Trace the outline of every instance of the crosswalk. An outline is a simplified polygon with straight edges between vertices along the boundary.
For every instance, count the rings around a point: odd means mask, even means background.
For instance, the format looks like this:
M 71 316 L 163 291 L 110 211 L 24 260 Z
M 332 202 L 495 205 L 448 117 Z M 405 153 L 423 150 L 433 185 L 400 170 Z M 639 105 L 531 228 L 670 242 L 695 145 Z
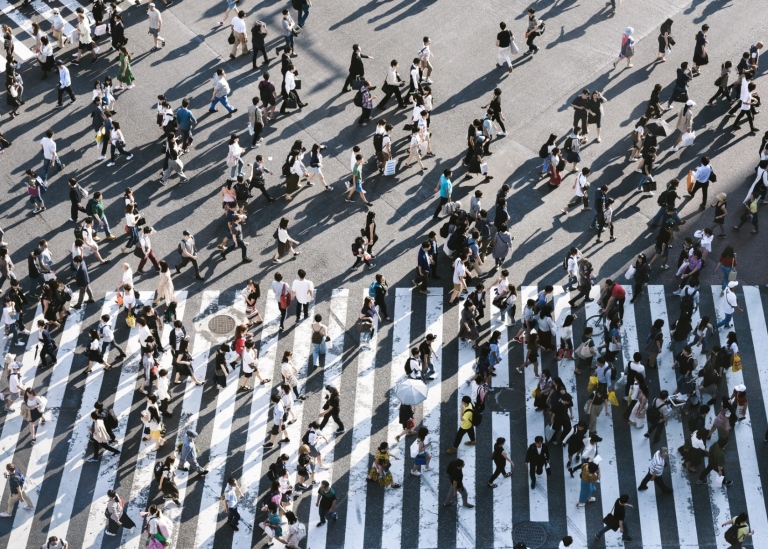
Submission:
M 525 349 L 513 339 L 520 325 L 504 324 L 491 304 L 481 325 L 482 338 L 499 329 L 502 358 L 483 422 L 477 428 L 477 446 L 461 446 L 457 456 L 446 455 L 458 427 L 461 397 L 469 393 L 475 350 L 457 339 L 460 307 L 451 307 L 438 287 L 425 297 L 404 288 L 391 288 L 388 299 L 394 322 L 380 322 L 373 336 L 360 336 L 354 323 L 368 289 L 319 289 L 308 314 L 321 314 L 332 339 L 318 369 L 313 366 L 310 321 L 295 323 L 290 312 L 285 331 L 279 331 L 280 309 L 272 291 L 259 303 L 265 323 L 255 330 L 261 375 L 273 381 L 250 392 L 238 391 L 237 370 L 220 392 L 212 387 L 213 356 L 218 347 L 208 335 L 191 330 L 219 312 L 245 309 L 241 293 L 232 291 L 177 292 L 177 313 L 189 331 L 194 372 L 207 383 L 174 385 L 166 444 L 155 452 L 153 441 L 141 441 L 145 398 L 138 390 L 142 378 L 137 327 L 129 328 L 112 292 L 86 310 L 73 311 L 56 335 L 59 345 L 57 365 L 44 371 L 38 367 L 36 334 L 30 335 L 24 348 L 11 348 L 21 356 L 23 385 L 34 387 L 48 399 L 47 424 L 38 427 L 35 445 L 18 411 L 3 414 L 0 429 L 0 463 L 15 462 L 24 472 L 36 512 L 17 510 L 12 518 L 0 519 L 0 545 L 38 548 L 51 534 L 68 539 L 72 547 L 116 547 L 104 536 L 106 492 L 114 488 L 125 499 L 128 516 L 141 525 L 140 513 L 151 503 L 161 503 L 174 525 L 169 547 L 251 547 L 264 545 L 262 502 L 270 486 L 266 471 L 282 452 L 290 456 L 289 469 L 294 481 L 301 436 L 322 407 L 325 385 L 339 388 L 346 433 L 336 435 L 333 421 L 325 430 L 328 443 L 318 445 L 326 468 L 316 470 L 315 481 L 328 480 L 338 495 L 338 520 L 320 526 L 314 491 L 298 496 L 291 506 L 307 529 L 306 548 L 366 548 L 510 547 L 518 540 L 515 525 L 529 521 L 543 525 L 551 541 L 570 534 L 581 547 L 590 542 L 620 494 L 630 495 L 627 523 L 634 541 L 626 542 L 610 531 L 597 547 L 727 547 L 720 524 L 746 509 L 757 535 L 768 535 L 765 434 L 768 400 L 760 382 L 768 379 L 768 331 L 761 289 L 740 285 L 737 296 L 746 313 L 733 318 L 745 369 L 727 374 L 721 397 L 741 382 L 747 385 L 750 400 L 747 418 L 737 424 L 726 451 L 726 476 L 735 482 L 729 488 L 697 484 L 698 475 L 686 471 L 676 450 L 690 437 L 685 418 L 672 417 L 658 446 L 650 444 L 641 431 L 623 421 L 624 401 L 597 419 L 602 474 L 595 502 L 577 509 L 580 481 L 569 476 L 562 447 L 551 445 L 552 475 L 539 475 L 536 490 L 531 490 L 524 460 L 526 448 L 536 435 L 545 435 L 545 415 L 534 410 L 531 392 L 536 383 L 531 366 L 521 375 L 513 370 L 524 361 Z M 417 425 L 428 427 L 435 446 L 430 469 L 418 477 L 411 475 L 410 436 L 397 443 L 399 404 L 392 389 L 406 376 L 402 364 L 427 333 L 435 334 L 436 370 L 427 399 L 416 407 Z M 643 350 L 652 320 L 663 318 L 665 343 L 679 311 L 679 299 L 663 286 L 651 286 L 633 305 L 627 298 L 618 366 L 621 371 L 635 351 Z M 169 455 L 187 428 L 199 432 L 200 463 L 211 472 L 205 477 L 178 471 L 181 506 L 163 502 L 152 473 L 153 464 Z M 292 362 L 299 372 L 299 390 L 308 400 L 293 406 L 297 421 L 286 428 L 290 441 L 274 451 L 264 447 L 271 424 L 269 395 L 280 382 L 280 366 L 284 351 L 293 351 Z M 99 363 L 85 376 L 84 339 L 103 313 L 109 316 L 128 358 L 108 371 Z M 120 424 L 115 430 L 121 455 L 106 453 L 99 462 L 88 463 L 89 414 L 98 399 L 114 409 Z M 584 417 L 587 377 L 574 375 L 574 363 L 541 351 L 539 367 L 559 376 L 574 399 L 574 421 Z M 637 489 L 654 451 L 663 445 L 671 449 L 666 483 L 674 488 L 671 495 Z M 465 461 L 464 482 L 474 509 L 443 505 L 448 495 L 446 464 L 456 457 Z M 391 472 L 402 488 L 383 488 L 366 480 L 376 448 L 387 440 L 394 458 Z M 228 529 L 220 497 L 227 478 L 236 477 L 245 495 L 239 508 L 242 519 L 239 531 Z M 554 287 L 553 310 L 558 327 L 569 313 L 577 314 L 574 332 L 578 342 L 586 318 L 598 313 L 596 301 L 574 311 L 561 287 Z M 495 491 L 486 486 L 493 467 L 490 457 L 496 437 L 503 437 L 515 465 L 511 479 L 498 478 Z M 665 344 L 657 370 L 647 369 L 651 398 L 664 388 L 673 393 L 676 385 L 672 354 Z M 720 287 L 702 288 L 701 306 L 694 317 L 722 318 Z M 141 529 L 121 531 L 118 546 L 136 549 L 144 545 Z M 520 288 L 521 303 L 537 293 L 537 287 Z M 709 344 L 724 343 L 727 330 L 711 336 Z M 141 291 L 141 300 L 151 302 L 154 292 Z M 7 353 L 12 343 L 2 336 L 0 346 Z M 0 477 L 5 504 L 7 479 Z M 693 348 L 700 367 L 706 358 Z M 172 368 L 168 353 L 161 367 Z M 708 416 L 710 426 L 716 411 L 714 405 Z

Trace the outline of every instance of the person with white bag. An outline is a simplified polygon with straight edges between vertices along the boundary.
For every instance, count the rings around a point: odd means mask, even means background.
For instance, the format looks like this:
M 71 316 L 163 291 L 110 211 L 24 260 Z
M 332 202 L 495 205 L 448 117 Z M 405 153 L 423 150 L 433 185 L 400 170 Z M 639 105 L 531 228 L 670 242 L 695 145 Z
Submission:
M 508 72 L 510 74 L 513 70 L 511 55 L 511 50 L 514 39 L 513 33 L 507 29 L 506 23 L 502 22 L 499 25 L 501 30 L 497 35 L 496 43 L 497 51 L 497 67 L 502 67 L 505 61 L 509 67 Z
M 680 134 L 671 151 L 672 152 L 677 152 L 680 147 L 692 146 L 695 138 L 695 132 L 693 132 L 692 121 L 693 116 L 692 107 L 696 106 L 695 102 L 689 99 L 685 104 L 685 106 L 679 113 L 676 123 L 676 130 L 680 130 Z

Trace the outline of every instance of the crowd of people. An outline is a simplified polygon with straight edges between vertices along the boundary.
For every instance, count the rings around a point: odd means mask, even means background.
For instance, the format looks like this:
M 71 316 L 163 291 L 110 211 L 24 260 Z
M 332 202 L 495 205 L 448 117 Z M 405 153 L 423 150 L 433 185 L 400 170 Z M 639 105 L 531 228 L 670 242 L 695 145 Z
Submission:
M 463 478 L 459 444 L 476 445 L 475 431 L 502 358 L 499 330 L 492 331 L 484 342 L 487 307 L 492 303 L 505 327 L 521 324 L 513 342 L 527 349 L 519 373 L 531 365 L 536 379 L 534 407 L 546 416 L 547 436 L 536 435 L 524 456 L 532 490 L 550 465 L 550 452 L 562 444 L 571 476 L 578 471 L 581 481 L 578 509 L 593 501 L 600 477 L 598 419 L 613 406 L 624 406 L 623 418 L 658 446 L 638 490 L 643 492 L 652 480 L 663 494 L 672 491 L 663 480 L 670 449 L 660 445 L 673 406 L 689 406 L 688 441 L 679 450 L 685 465 L 703 484 L 714 470 L 725 487 L 733 484 L 724 471 L 730 430 L 747 415 L 747 387 L 742 384 L 727 393 L 725 371 L 741 369 L 739 343 L 730 323 L 735 311 L 743 312 L 737 301 L 736 253 L 729 244 L 714 267 L 722 273 L 722 321 L 699 309 L 699 278 L 716 235 L 724 239 L 729 197 L 721 192 L 710 202 L 707 189 L 716 179 L 713 157 L 703 156 L 684 182 L 674 178 L 658 190 L 653 173 L 659 166 L 659 138 L 680 132 L 670 154 L 695 142 L 697 102 L 689 95 L 689 82 L 704 73 L 710 57 L 706 23 L 695 36 L 692 63 L 681 61 L 666 107 L 657 83 L 642 117 L 634 125 L 628 159 L 640 174 L 636 189 L 657 198 L 659 210 L 649 223 L 659 229 L 652 258 L 641 252 L 625 274 L 632 283 L 632 302 L 646 290 L 655 263 L 668 270 L 670 249 L 681 224 L 681 183 L 691 200 L 701 191 L 701 210 L 712 208 L 712 222 L 681 242 L 677 266 L 681 315 L 669 328 L 672 341 L 664 341 L 664 319 L 654 319 L 643 349 L 617 374 L 626 291 L 617 280 L 604 280 L 597 298 L 602 317 L 602 333 L 588 326 L 578 339 L 572 328 L 581 297 L 589 303 L 596 269 L 581 250 L 571 247 L 564 260 L 571 311 L 562 321 L 554 315 L 554 293 L 551 284 L 523 304 L 504 266 L 512 249 L 509 185 L 503 184 L 488 202 L 478 189 L 467 206 L 453 198 L 453 170 L 446 166 L 433 189 L 439 199 L 431 219 L 440 224 L 417 246 L 414 286 L 425 295 L 445 271 L 452 278 L 447 307 L 460 306 L 458 339 L 475 349 L 476 363 L 459 411 L 460 428 L 446 454 L 453 456 L 443 472 L 450 489 L 443 505 L 452 506 L 460 494 L 464 507 L 473 508 Z M 251 54 L 253 69 L 265 68 L 247 111 L 249 144 L 232 132 L 225 161 L 229 175 L 220 192 L 225 224 L 217 252 L 223 260 L 239 249 L 242 262 L 250 262 L 244 232 L 254 188 L 269 202 L 292 200 L 299 188 L 320 182 L 327 192 L 334 189 L 323 174 L 324 146 L 314 143 L 309 153 L 300 139 L 292 144 L 279 174 L 271 173 L 260 154 L 247 165 L 243 157 L 248 150 L 262 146 L 264 128 L 291 110 L 308 107 L 300 98 L 296 43 L 310 15 L 311 0 L 292 1 L 298 21 L 284 8 L 280 21 L 280 91 L 271 77 L 266 44 L 270 29 L 264 21 L 253 21 L 249 48 L 247 13 L 228 0 L 221 26 L 230 26 L 231 59 Z M 270 539 L 295 548 L 307 534 L 291 505 L 302 493 L 316 487 L 320 526 L 338 518 L 335 488 L 314 475 L 325 468 L 319 448 L 329 419 L 334 419 L 336 436 L 344 434 L 339 387 L 329 387 L 319 419 L 308 424 L 295 457 L 278 451 L 303 399 L 290 351 L 285 352 L 277 385 L 259 368 L 259 349 L 251 329 L 262 323 L 260 281 L 249 280 L 243 295 L 247 322 L 236 327 L 233 340 L 216 349 L 214 387 L 222 389 L 230 373 L 240 367 L 238 391 L 270 390 L 271 426 L 265 445 L 271 489 L 258 507 L 264 516 L 259 525 Z M 152 242 L 157 233 L 127 187 L 121 199 L 126 239 L 120 253 L 134 252 L 139 265 L 123 262 L 116 290 L 124 321 L 138 333 L 140 348 L 143 438 L 159 448 L 165 443 L 163 418 L 171 416 L 171 389 L 188 379 L 200 386 L 209 380 L 196 378 L 186 326 L 177 316 L 173 275 L 191 264 L 197 279 L 202 280 L 195 237 L 187 230 L 178 238 L 178 264 L 156 258 Z M 95 302 L 89 268 L 110 262 L 101 242 L 114 240 L 102 193 L 91 192 L 69 177 L 70 220 L 75 226 L 69 257 L 62 269 L 44 238 L 28 256 L 26 290 L 7 243 L 0 246 L 0 285 L 11 283 L 3 301 L 2 321 L 11 348 L 24 347 L 29 336 L 38 339 L 41 370 L 57 365 L 57 336 L 71 311 Z M 78 7 L 73 35 L 65 36 L 63 15 L 53 9 L 50 33 L 34 23 L 36 61 L 45 80 L 54 69 L 58 72 L 58 108 L 66 95 L 77 102 L 68 65 L 103 60 L 96 38 L 109 35 L 110 51 L 119 53 L 115 86 L 110 77 L 94 82 L 90 116 L 100 162 L 110 145 L 109 168 L 122 156 L 130 162 L 130 127 L 124 132 L 116 116 L 117 91 L 131 89 L 142 80 L 134 75 L 119 7 L 96 0 L 90 13 Z M 429 36 L 424 36 L 402 79 L 397 59 L 390 61 L 379 98 L 365 72 L 363 47 L 355 43 L 342 93 L 355 92 L 351 102 L 361 110 L 358 125 L 369 125 L 375 111 L 385 111 L 391 98 L 410 113 L 408 147 L 399 166 L 393 150 L 393 123 L 379 117 L 371 141 L 378 175 L 388 176 L 435 157 L 430 130 L 436 56 Z M 603 107 L 608 100 L 600 90 L 583 89 L 572 102 L 573 122 L 560 149 L 558 131 L 540 147 L 541 175 L 555 188 L 572 173 L 574 196 L 562 209 L 563 216 L 579 203 L 582 211 L 594 210 L 591 226 L 599 243 L 606 227 L 613 242 L 613 198 L 606 183 L 590 194 L 590 167 L 582 166 L 581 149 L 591 138 L 600 143 Z M 745 117 L 753 134 L 760 103 L 755 77 L 763 42 L 754 42 L 737 63 L 723 59 L 716 74 L 717 93 L 702 106 L 719 109 L 719 100 L 731 108 L 725 116 L 737 115 L 729 131 L 736 131 Z M 180 185 L 188 182 L 182 157 L 193 152 L 197 119 L 186 97 L 176 106 L 160 94 L 155 117 L 165 153 L 159 185 L 167 185 L 175 171 Z M 495 88 L 483 107 L 484 117 L 468 121 L 464 164 L 467 179 L 477 175 L 490 182 L 491 145 L 506 134 L 501 88 Z M 376 267 L 377 219 L 364 187 L 364 166 L 370 154 L 354 146 L 344 200 L 354 203 L 356 194 L 369 209 L 362 230 L 352 243 L 353 269 Z M 17 401 L 34 445 L 36 428 L 46 422 L 44 387 L 34 387 L 22 380 L 20 355 L 5 353 L 5 411 L 13 412 Z M 194 430 L 186 430 L 173 453 L 154 467 L 159 494 L 181 507 L 176 479 L 177 468 L 206 476 Z M 41 140 L 43 166 L 26 170 L 26 188 L 33 214 L 43 214 L 49 177 L 65 168 L 52 129 Z M 277 271 L 271 284 L 280 312 L 280 332 L 295 301 L 295 321 L 307 320 L 315 285 L 300 268 L 291 284 Z M 401 404 L 396 445 L 411 436 L 412 476 L 428 473 L 435 448 L 428 428 L 417 425 L 414 406 Z M 757 234 L 759 205 L 766 203 L 768 180 L 768 131 L 760 143 L 755 177 L 736 213 L 741 216 L 733 231 L 749 223 Z M 115 343 L 113 321 L 106 314 L 88 333 L 86 373 L 98 362 L 108 370 L 124 360 L 127 353 Z M 362 342 L 390 317 L 387 308 L 389 286 L 383 274 L 375 274 L 357 320 Z M 86 461 L 99 462 L 103 450 L 119 454 L 115 411 L 95 401 L 89 430 L 93 453 Z M 25 103 L 12 29 L 4 25 L 7 102 L 14 117 Z M 435 336 L 427 333 L 410 353 L 405 374 L 428 385 L 435 374 Z M 402 459 L 385 439 L 372 459 L 367 481 L 387 489 L 402 487 L 390 470 L 392 459 Z M 645 368 L 654 369 L 665 344 L 673 348 L 676 391 L 649 392 Z M 553 358 L 579 375 L 589 375 L 584 414 L 576 410 L 565 383 L 544 365 Z M 173 524 L 155 502 L 142 512 L 142 527 L 158 547 L 172 536 Z M 629 494 L 621 494 L 596 537 L 618 530 L 625 541 L 630 540 L 626 511 L 633 508 Z M 215 71 L 208 112 L 239 112 L 228 100 L 232 91 L 224 68 Z M 275 231 L 275 265 L 300 254 L 300 243 L 289 235 L 290 218 L 282 217 Z M 109 490 L 107 536 L 135 526 L 119 493 Z M 513 32 L 501 21 L 496 39 L 497 65 L 513 72 L 512 57 L 520 52 Z M 515 468 L 505 438 L 497 438 L 493 447 L 494 472 L 486 484 L 492 489 Z M 229 527 L 239 529 L 238 503 L 245 495 L 233 476 L 221 488 Z M 11 516 L 17 499 L 33 510 L 19 466 L 6 464 L 11 496 L 5 517 Z M 328 328 L 318 313 L 310 324 L 313 365 L 327 352 Z M 632 68 L 637 46 L 633 27 L 626 27 L 613 69 Z M 726 540 L 736 547 L 753 535 L 745 512 L 727 523 Z M 134 280 L 150 262 L 156 273 L 156 298 L 150 303 L 142 300 Z M 546 24 L 530 7 L 525 35 L 528 56 L 537 54 L 536 38 L 545 34 Z M 162 14 L 149 2 L 146 15 L 153 51 L 164 47 Z M 656 63 L 665 63 L 674 43 L 671 18 L 661 25 Z M 673 131 L 660 118 L 676 104 L 680 107 Z M 55 55 L 69 40 L 77 44 L 71 61 Z M 29 326 L 29 310 L 39 302 L 44 318 Z M 267 176 L 285 176 L 285 189 L 268 188 Z M 67 542 L 54 536 L 47 547 L 68 547 Z M 727 343 L 719 346 L 712 335 L 723 329 Z M 572 547 L 573 540 L 566 535 L 560 547 Z M 716 417 L 711 427 L 705 425 L 711 411 Z M 296 458 L 295 478 L 287 463 Z

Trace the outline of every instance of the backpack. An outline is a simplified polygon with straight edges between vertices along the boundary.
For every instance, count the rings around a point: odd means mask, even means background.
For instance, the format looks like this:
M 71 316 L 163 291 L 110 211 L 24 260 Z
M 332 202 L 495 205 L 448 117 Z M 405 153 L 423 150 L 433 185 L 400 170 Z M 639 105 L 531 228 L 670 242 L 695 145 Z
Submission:
M 353 99 L 353 104 L 357 107 L 362 107 L 362 99 L 363 101 L 362 95 L 362 91 L 358 90 L 355 95 Z
M 413 371 L 413 369 L 411 366 L 411 358 L 409 357 L 406 361 L 404 368 L 407 375 L 410 377 Z
M 565 257 L 562 264 L 562 268 L 567 271 L 568 269 L 568 261 L 570 257 L 570 253 L 566 253 Z
M 571 152 L 572 150 L 572 142 L 573 138 L 569 136 L 566 140 L 564 146 L 564 150 L 568 152 Z
M 353 256 L 357 257 L 359 249 L 356 243 L 351 244 L 351 248 Z
M 284 164 L 282 165 L 281 170 L 282 175 L 286 177 L 290 176 L 291 172 L 290 173 L 291 166 L 290 159 L 290 155 L 289 155 L 286 160 Z
M 118 427 L 119 423 L 118 419 L 113 409 L 107 409 L 107 415 L 104 419 L 104 423 L 107 428 L 113 429 Z
M 374 298 L 376 297 L 377 291 L 378 282 L 375 281 L 370 284 L 368 292 L 369 297 Z
M 94 199 L 90 199 L 86 204 L 85 209 L 85 213 L 91 216 L 95 216 L 94 207 L 95 203 Z
M 275 470 L 276 468 L 276 464 L 274 463 L 269 466 L 268 470 L 267 475 L 270 481 L 274 481 L 278 478 L 277 474 Z
M 549 145 L 546 142 L 540 149 L 539 153 L 539 157 L 543 159 L 545 159 L 548 155 L 549 154 L 548 149 Z
M 248 185 L 244 183 L 238 183 L 234 185 L 234 189 L 236 194 L 236 199 L 240 201 L 244 201 L 249 198 Z
M 75 239 L 85 240 L 84 239 L 84 227 L 85 226 L 81 225 L 80 226 L 76 226 L 74 230 L 74 235 Z
M 724 536 L 724 540 L 732 544 L 738 543 L 738 527 L 734 524 L 725 532 Z
M 478 426 L 481 424 L 482 420 L 482 415 L 483 414 L 478 411 L 474 410 L 472 412 L 472 425 L 474 426 Z
M 694 297 L 698 291 L 698 289 L 694 289 L 694 292 L 690 294 L 684 294 L 681 299 L 681 315 L 685 315 L 690 318 L 693 312 L 694 306 Z
M 617 372 L 616 368 L 612 365 L 610 365 L 609 368 L 611 372 L 610 377 L 611 380 L 613 381 L 617 380 Z
M 302 437 L 302 443 L 308 445 L 310 444 L 310 440 L 309 436 L 310 434 L 310 430 L 308 429 Z
M 288 309 L 292 302 L 292 297 L 290 291 L 289 292 L 287 284 L 284 284 L 282 292 L 280 296 L 280 307 L 284 309 Z
M 68 286 L 64 286 L 63 290 L 62 290 L 65 301 L 69 301 L 72 299 L 73 295 L 72 291 Z
M 456 470 L 456 468 L 455 461 L 450 461 L 446 469 L 446 472 L 448 476 L 452 476 Z
M 383 140 L 384 134 L 379 133 L 375 133 L 373 137 L 373 142 L 374 150 L 377 152 L 381 152 L 383 149 Z
M 297 543 L 304 539 L 306 536 L 306 527 L 305 525 L 301 523 L 296 523 L 297 531 L 294 535 L 295 535 L 295 537 L 293 541 Z
M 25 479 L 25 475 L 19 471 L 17 471 L 16 476 L 18 480 L 19 485 L 22 489 L 24 487 Z
M 180 242 L 178 245 L 177 250 L 180 256 L 183 256 L 183 244 Z
M 448 221 L 440 228 L 439 233 L 442 238 L 448 238 L 448 237 L 450 233 L 450 222 Z
M 657 199 L 657 204 L 660 208 L 665 206 L 667 202 L 666 203 L 667 189 L 659 194 L 659 196 Z
M 297 10 L 297 11 L 301 9 L 302 4 L 302 0 L 291 0 L 291 4 L 293 9 Z
M 647 413 L 648 423 L 658 423 L 661 418 L 661 413 L 658 406 L 657 407 L 654 399 L 654 403 L 648 408 Z
M 155 480 L 159 483 L 162 477 L 164 468 L 164 463 L 161 461 L 157 461 L 154 467 L 154 476 Z

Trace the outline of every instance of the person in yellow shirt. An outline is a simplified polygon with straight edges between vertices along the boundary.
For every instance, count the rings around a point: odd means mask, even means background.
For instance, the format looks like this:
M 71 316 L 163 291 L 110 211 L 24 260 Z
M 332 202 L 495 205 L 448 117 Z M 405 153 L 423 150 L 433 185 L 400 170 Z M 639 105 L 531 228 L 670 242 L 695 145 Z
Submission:
M 447 450 L 448 455 L 457 453 L 459 445 L 465 433 L 468 433 L 470 441 L 465 442 L 465 445 L 472 446 L 476 445 L 474 425 L 475 417 L 475 410 L 470 396 L 465 395 L 462 399 L 460 412 L 461 422 L 452 447 Z

